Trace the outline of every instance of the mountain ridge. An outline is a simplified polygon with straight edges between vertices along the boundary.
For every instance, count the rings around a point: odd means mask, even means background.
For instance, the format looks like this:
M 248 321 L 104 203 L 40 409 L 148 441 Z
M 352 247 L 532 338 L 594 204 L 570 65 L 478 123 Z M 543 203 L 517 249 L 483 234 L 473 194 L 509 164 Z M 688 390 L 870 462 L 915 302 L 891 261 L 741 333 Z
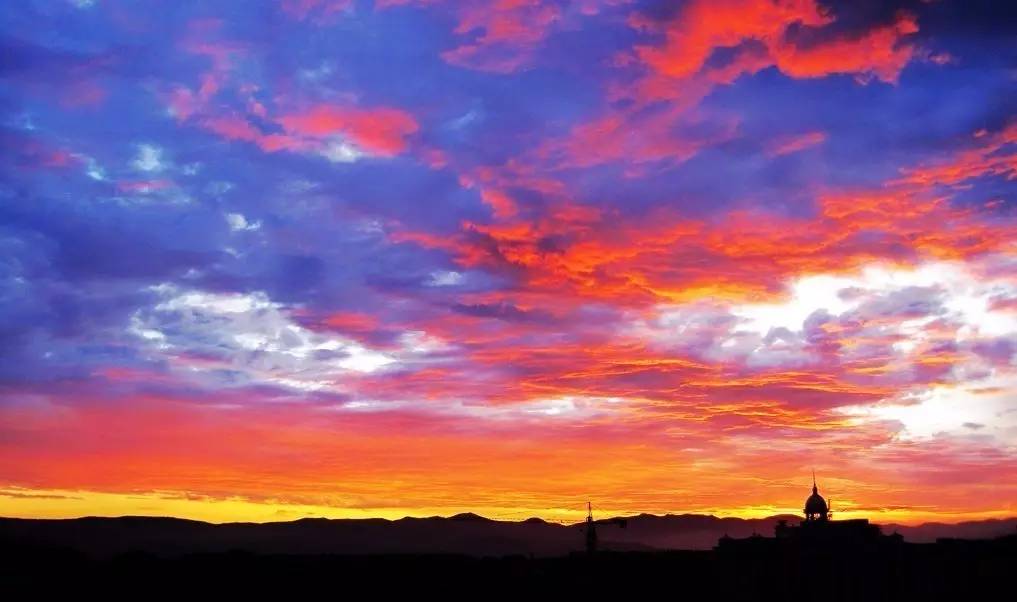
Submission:
M 456 554 L 476 556 L 560 556 L 583 549 L 582 523 L 560 524 L 533 517 L 520 521 L 495 520 L 469 512 L 447 517 L 406 517 L 394 520 L 378 518 L 306 518 L 264 523 L 212 523 L 183 518 L 135 516 L 50 519 L 0 518 L 0 542 L 37 547 L 67 548 L 94 557 L 107 557 L 130 552 L 143 552 L 162 556 L 247 550 L 254 553 L 371 555 L 378 554 Z M 694 514 L 643 514 L 625 517 L 626 527 L 598 520 L 598 534 L 604 550 L 710 550 L 721 536 L 746 537 L 755 534 L 770 535 L 779 520 L 799 520 L 797 516 L 781 515 L 757 519 Z M 1017 517 L 955 523 L 925 523 L 914 526 L 882 524 L 884 532 L 897 532 L 913 543 L 926 543 L 941 538 L 979 539 L 1015 533 Z

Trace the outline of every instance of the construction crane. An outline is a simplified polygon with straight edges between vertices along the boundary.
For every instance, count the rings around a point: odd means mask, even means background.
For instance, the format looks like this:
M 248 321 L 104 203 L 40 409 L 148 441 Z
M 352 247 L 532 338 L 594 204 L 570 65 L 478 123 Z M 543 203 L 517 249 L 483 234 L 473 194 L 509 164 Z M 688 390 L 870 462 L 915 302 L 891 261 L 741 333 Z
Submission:
M 619 518 L 615 518 L 598 521 L 594 520 L 592 512 L 592 504 L 587 501 L 588 513 L 585 525 L 579 529 L 585 532 L 585 541 L 587 553 L 592 555 L 597 551 L 598 539 L 596 528 L 596 524 L 607 525 L 613 524 L 623 528 L 627 528 L 627 520 Z

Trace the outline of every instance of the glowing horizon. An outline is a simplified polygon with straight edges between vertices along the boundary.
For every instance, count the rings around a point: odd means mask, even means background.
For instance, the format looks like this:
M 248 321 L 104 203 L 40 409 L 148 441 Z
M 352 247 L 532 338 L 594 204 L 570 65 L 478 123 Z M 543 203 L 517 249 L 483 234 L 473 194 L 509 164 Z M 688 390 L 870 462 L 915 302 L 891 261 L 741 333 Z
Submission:
M 586 519 L 585 503 L 572 504 L 570 508 L 544 508 L 449 506 L 430 508 L 380 508 L 360 509 L 237 499 L 187 499 L 174 492 L 147 492 L 140 494 L 129 494 L 13 489 L 5 492 L 10 498 L 4 500 L 2 517 L 11 518 L 66 519 L 89 517 L 112 517 L 135 516 L 181 518 L 213 523 L 248 522 L 252 523 L 283 522 L 305 518 L 398 520 L 404 518 L 448 517 L 465 513 L 472 513 L 489 519 L 516 522 L 534 518 L 561 524 L 578 524 Z M 876 524 L 896 524 L 914 526 L 932 522 L 949 524 L 973 521 L 1014 518 L 1013 512 L 1008 510 L 980 512 L 958 511 L 918 511 L 890 508 L 881 509 L 841 510 L 834 508 L 832 520 L 864 518 Z M 685 511 L 668 508 L 648 510 L 595 508 L 596 518 L 625 517 L 637 514 L 710 515 L 722 518 L 762 519 L 777 516 L 802 516 L 802 509 L 794 506 L 771 505 L 767 506 L 720 509 L 701 508 Z M 850 509 L 855 503 L 847 502 Z
M 307 516 L 396 518 L 473 512 L 496 519 L 579 521 L 589 499 L 602 515 L 693 513 L 751 518 L 801 512 L 814 469 L 836 516 L 909 524 L 1017 517 L 1017 106 L 1010 100 L 1009 9 L 954 1 L 858 3 L 829 0 L 289 0 L 236 3 L 158 2 L 157 11 L 116 0 L 44 0 L 15 7 L 0 17 L 4 55 L 0 103 L 0 516 L 169 515 L 215 522 L 288 520 Z

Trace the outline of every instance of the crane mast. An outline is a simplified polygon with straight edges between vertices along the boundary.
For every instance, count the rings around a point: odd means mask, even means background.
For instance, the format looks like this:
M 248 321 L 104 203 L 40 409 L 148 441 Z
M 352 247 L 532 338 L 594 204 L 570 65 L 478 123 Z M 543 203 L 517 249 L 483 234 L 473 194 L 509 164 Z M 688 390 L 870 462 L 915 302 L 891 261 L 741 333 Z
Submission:
M 585 540 L 586 552 L 592 555 L 597 551 L 598 543 L 598 538 L 596 530 L 597 521 L 594 520 L 592 512 L 592 503 L 587 501 L 588 512 L 585 525 L 583 528 L 585 532 Z M 616 518 L 605 521 L 601 521 L 601 524 L 614 524 L 622 528 L 626 528 L 627 522 L 625 519 Z

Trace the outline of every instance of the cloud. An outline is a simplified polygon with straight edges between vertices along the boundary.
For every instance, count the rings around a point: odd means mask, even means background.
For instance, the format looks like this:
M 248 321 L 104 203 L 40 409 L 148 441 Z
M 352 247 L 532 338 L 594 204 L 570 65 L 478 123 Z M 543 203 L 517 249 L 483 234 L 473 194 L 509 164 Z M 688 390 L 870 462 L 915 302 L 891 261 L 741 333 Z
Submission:
M 606 163 L 620 162 L 641 163 L 660 161 L 679 163 L 686 161 L 704 149 L 735 138 L 738 124 L 733 121 L 712 123 L 688 117 L 683 110 L 661 108 L 634 112 L 613 114 L 593 122 L 577 126 L 564 141 L 551 143 L 541 150 L 542 156 L 556 161 L 558 165 L 566 167 L 586 167 Z
M 168 284 L 155 290 L 163 299 L 152 307 L 139 310 L 132 316 L 131 330 L 153 353 L 185 372 L 204 373 L 227 387 L 232 381 L 238 384 L 270 384 L 311 391 L 338 386 L 341 375 L 346 372 L 374 372 L 395 362 L 393 357 L 366 348 L 356 342 L 307 330 L 292 321 L 279 305 L 269 300 L 263 293 L 225 295 L 181 290 Z
M 999 131 L 989 132 L 983 129 L 976 132 L 967 148 L 948 155 L 931 164 L 902 168 L 901 183 L 925 186 L 959 186 L 974 178 L 986 176 L 993 176 L 1011 180 L 1017 179 L 1017 151 L 1014 147 L 1017 142 L 1017 122 L 1009 124 Z
M 365 153 L 350 143 L 342 140 L 332 140 L 322 152 L 322 155 L 330 161 L 336 163 L 353 163 L 365 156 Z
M 777 139 L 767 145 L 766 152 L 768 156 L 775 157 L 796 153 L 801 151 L 821 144 L 826 141 L 827 135 L 822 132 L 809 132 L 798 136 L 782 137 Z
M 704 73 L 717 75 L 723 71 L 707 65 L 714 52 L 722 48 L 737 48 L 743 44 L 758 43 L 762 53 L 736 55 L 734 62 L 741 63 L 742 72 L 754 72 L 771 64 L 790 77 L 807 78 L 839 74 L 871 75 L 887 82 L 894 82 L 903 68 L 913 57 L 914 48 L 903 38 L 919 30 L 914 18 L 906 13 L 899 13 L 892 23 L 875 25 L 867 31 L 851 34 L 834 31 L 824 35 L 836 19 L 813 0 L 797 0 L 790 2 L 777 2 L 770 0 L 724 0 L 719 2 L 693 1 L 682 7 L 674 19 L 658 23 L 640 17 L 633 21 L 635 27 L 663 31 L 665 44 L 636 46 L 635 55 L 657 75 L 676 80 L 686 79 Z
M 261 228 L 261 221 L 249 222 L 243 214 L 237 213 L 226 213 L 225 218 L 231 231 L 237 232 L 240 231 L 255 231 Z
M 437 5 L 453 11 L 458 21 L 454 32 L 460 39 L 465 38 L 458 46 L 440 54 L 444 60 L 456 66 L 498 73 L 510 73 L 519 69 L 531 60 L 536 48 L 563 16 L 560 7 L 555 3 L 542 0 L 500 1 L 489 3 L 473 1 L 450 3 L 433 0 L 385 0 L 377 5 L 382 8 L 400 5 Z
M 430 286 L 455 286 L 461 284 L 465 278 L 462 273 L 454 271 L 436 271 L 431 273 L 430 278 L 427 283 Z
M 225 139 L 252 142 L 268 153 L 285 151 L 317 154 L 335 163 L 353 163 L 364 157 L 391 157 L 406 151 L 408 137 L 419 129 L 413 117 L 402 111 L 385 108 L 368 110 L 328 105 L 320 105 L 302 113 L 292 113 L 280 116 L 277 121 L 284 133 L 267 133 L 252 124 L 247 118 L 235 115 L 214 116 L 201 119 L 198 123 L 203 128 Z
M 1012 390 L 1017 382 L 1017 375 L 1012 373 L 988 379 L 978 386 L 944 385 L 884 403 L 866 407 L 850 407 L 842 409 L 845 413 L 863 420 L 893 420 L 902 423 L 901 437 L 912 440 L 926 440 L 946 436 L 967 437 L 976 432 L 978 437 L 994 439 L 1003 446 L 1010 447 L 1017 444 L 1017 419 L 1014 415 L 1007 390 Z
M 452 307 L 455 312 L 480 318 L 494 318 L 511 321 L 548 320 L 549 316 L 538 310 L 526 310 L 505 302 L 494 304 L 457 304 Z
M 280 117 L 279 121 L 289 134 L 311 139 L 326 139 L 338 136 L 345 136 L 364 149 L 380 156 L 391 156 L 401 153 L 406 147 L 406 138 L 418 130 L 417 122 L 406 112 L 388 108 L 378 108 L 366 110 L 328 105 L 318 105 L 304 112 L 287 114 Z
M 280 7 L 286 15 L 298 20 L 305 20 L 312 17 L 319 21 L 326 21 L 337 14 L 349 10 L 352 6 L 352 0 L 283 0 Z
M 565 167 L 594 165 L 606 162 L 686 161 L 704 149 L 734 139 L 738 121 L 729 119 L 705 119 L 695 110 L 719 86 L 729 86 L 743 75 L 754 74 L 773 66 L 790 78 L 817 78 L 841 74 L 855 75 L 861 81 L 873 78 L 893 84 L 916 52 L 908 37 L 919 30 L 914 16 L 901 12 L 889 23 L 876 23 L 861 32 L 837 31 L 836 18 L 812 0 L 780 2 L 769 0 L 695 1 L 683 4 L 673 15 L 660 19 L 637 11 L 628 21 L 634 29 L 664 37 L 663 44 L 638 44 L 616 60 L 624 69 L 640 68 L 643 72 L 611 87 L 615 99 L 626 101 L 599 118 L 573 128 L 568 137 L 545 148 Z M 819 144 L 826 135 L 813 131 L 796 140 L 779 140 L 766 149 L 772 158 Z
M 155 145 L 147 144 L 142 144 L 138 146 L 138 154 L 131 164 L 135 169 L 145 172 L 159 172 L 164 170 L 168 167 L 163 158 L 163 150 Z

